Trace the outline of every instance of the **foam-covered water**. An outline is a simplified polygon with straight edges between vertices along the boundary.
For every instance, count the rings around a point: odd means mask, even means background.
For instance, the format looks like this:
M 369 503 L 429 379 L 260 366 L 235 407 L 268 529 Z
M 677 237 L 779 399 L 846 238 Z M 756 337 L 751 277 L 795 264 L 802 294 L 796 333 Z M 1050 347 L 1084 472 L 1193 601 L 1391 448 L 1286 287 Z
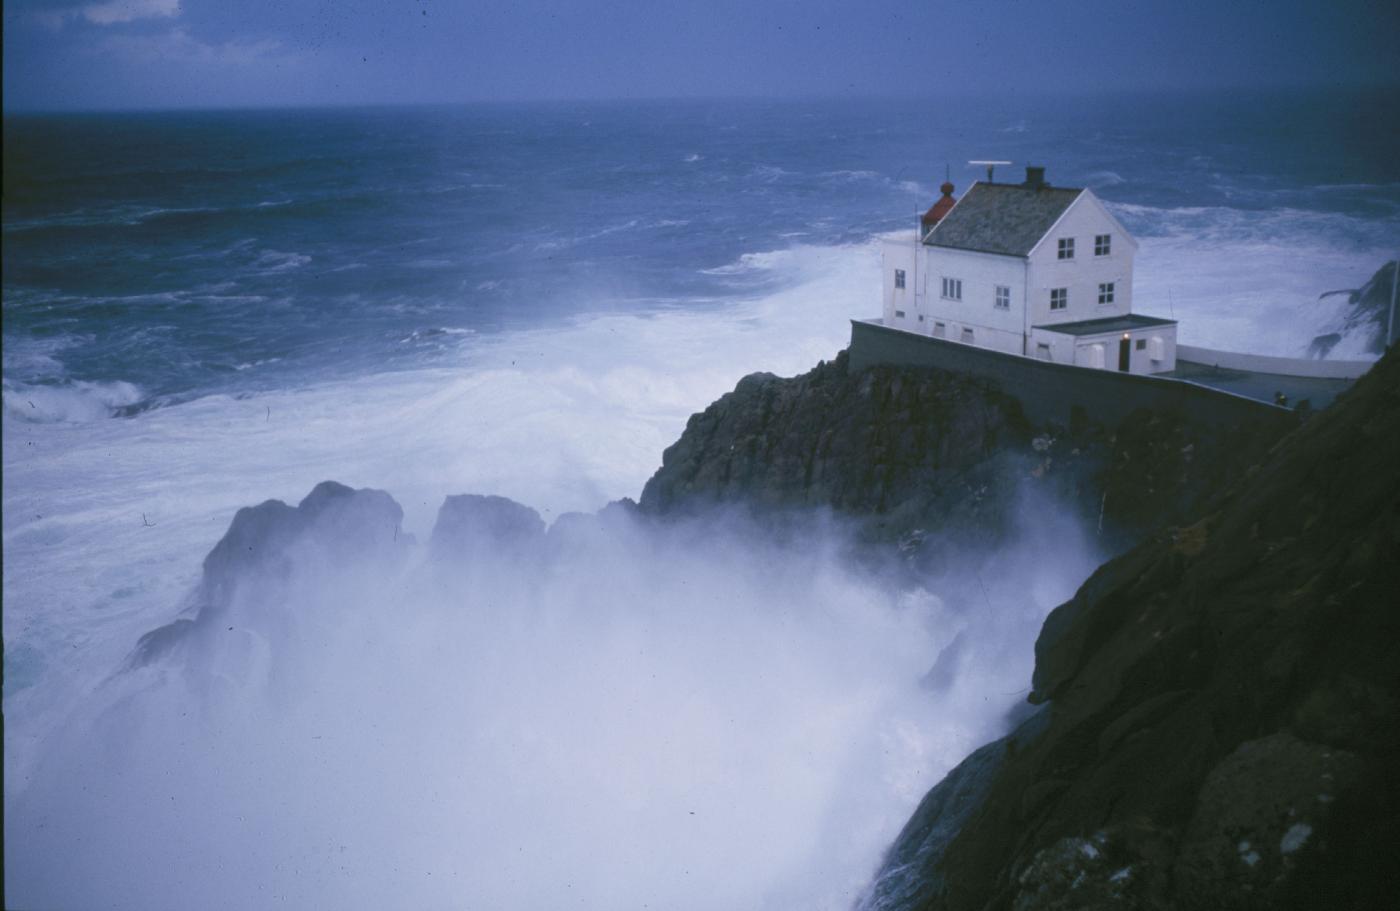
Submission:
M 1317 294 L 1364 283 L 1400 240 L 1400 156 L 1384 116 L 1396 99 L 1348 95 L 1316 99 L 1140 99 L 1035 111 L 1011 102 L 906 106 L 708 104 L 6 118 L 4 223 L 4 591 L 6 819 L 45 755 L 45 741 L 106 691 L 108 677 L 141 633 L 171 618 L 236 508 L 275 496 L 293 502 L 323 478 L 389 489 L 406 508 L 405 529 L 424 537 L 444 495 L 469 491 L 510 495 L 551 517 L 637 493 L 687 419 L 753 369 L 794 375 L 844 346 L 848 319 L 878 310 L 878 238 L 927 206 L 946 160 L 998 156 L 1047 164 L 1052 182 L 1093 186 L 1141 241 L 1135 285 L 1139 310 L 1177 317 L 1185 343 L 1298 355 L 1314 335 L 1338 325 L 1343 302 Z M 823 766 L 821 785 L 761 806 L 806 821 L 844 793 L 862 793 L 874 815 L 840 817 L 863 833 L 856 854 L 873 859 L 927 784 L 995 729 L 1025 672 L 999 658 L 971 671 L 955 699 L 853 715 L 834 735 L 902 743 L 872 785 Z M 1028 658 L 1036 618 L 1090 569 L 1087 550 L 1063 573 L 1048 570 L 1029 614 L 999 641 Z M 842 577 L 874 619 L 911 597 Z M 820 850 L 788 863 L 784 876 L 826 862 Z M 946 628 L 921 641 L 929 664 L 948 639 Z M 881 672 L 869 679 L 893 693 L 911 681 Z M 755 867 L 742 873 L 757 892 L 776 883 Z M 229 809 L 239 798 L 230 790 L 205 809 Z M 753 679 L 759 665 L 738 663 L 735 680 Z M 795 666 L 823 655 L 819 637 Z M 960 190 L 975 174 L 954 168 Z

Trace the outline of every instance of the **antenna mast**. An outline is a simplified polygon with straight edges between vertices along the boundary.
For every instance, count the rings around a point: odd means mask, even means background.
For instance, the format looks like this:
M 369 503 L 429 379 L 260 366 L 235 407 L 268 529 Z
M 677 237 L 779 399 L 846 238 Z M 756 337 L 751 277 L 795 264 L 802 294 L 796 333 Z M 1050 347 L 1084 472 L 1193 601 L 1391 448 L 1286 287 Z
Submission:
M 972 160 L 967 163 L 971 166 L 985 166 L 987 169 L 987 183 L 994 183 L 994 167 L 999 165 L 1008 166 L 1013 162 L 1001 160 Z

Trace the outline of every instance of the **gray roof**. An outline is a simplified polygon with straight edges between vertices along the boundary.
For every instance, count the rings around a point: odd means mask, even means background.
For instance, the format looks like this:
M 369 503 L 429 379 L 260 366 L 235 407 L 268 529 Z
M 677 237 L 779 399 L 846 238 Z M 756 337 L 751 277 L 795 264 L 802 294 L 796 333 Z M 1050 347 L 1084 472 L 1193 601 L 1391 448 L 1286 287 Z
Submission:
M 1033 328 L 1057 333 L 1080 336 L 1126 331 L 1166 325 L 1175 325 L 1177 321 L 1140 314 L 1128 314 L 1128 315 L 1109 317 L 1056 324 L 1038 325 Z
M 1043 186 L 1035 190 L 1018 184 L 978 183 L 973 184 L 926 238 L 925 243 L 935 246 L 1025 257 L 1081 193 L 1082 189 Z

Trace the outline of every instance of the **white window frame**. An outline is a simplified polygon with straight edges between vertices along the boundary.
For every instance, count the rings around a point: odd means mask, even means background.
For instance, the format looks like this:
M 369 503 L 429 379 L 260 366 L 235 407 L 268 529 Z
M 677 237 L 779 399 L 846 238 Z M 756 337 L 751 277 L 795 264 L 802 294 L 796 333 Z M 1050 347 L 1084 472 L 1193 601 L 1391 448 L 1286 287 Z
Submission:
M 894 287 L 898 290 L 903 290 L 906 286 L 906 277 L 905 270 L 901 269 L 894 269 Z
M 1057 250 L 1057 260 L 1073 260 L 1075 257 L 1075 237 L 1063 237 L 1058 239 Z
M 1115 282 L 1110 282 L 1106 283 L 1099 283 L 1098 288 L 1098 304 L 1101 306 L 1113 305 L 1115 302 Z
M 1010 303 L 1011 291 L 1009 286 L 996 285 L 994 288 L 994 309 L 1006 310 L 1010 310 Z
M 1068 310 L 1068 288 L 1055 288 L 1050 290 L 1050 308 L 1051 312 L 1058 311 Z
M 1095 235 L 1095 256 L 1107 256 L 1111 255 L 1111 248 L 1112 234 Z
M 942 291 L 941 298 L 949 300 L 958 301 L 962 301 L 962 280 L 957 278 L 947 277 L 942 277 Z

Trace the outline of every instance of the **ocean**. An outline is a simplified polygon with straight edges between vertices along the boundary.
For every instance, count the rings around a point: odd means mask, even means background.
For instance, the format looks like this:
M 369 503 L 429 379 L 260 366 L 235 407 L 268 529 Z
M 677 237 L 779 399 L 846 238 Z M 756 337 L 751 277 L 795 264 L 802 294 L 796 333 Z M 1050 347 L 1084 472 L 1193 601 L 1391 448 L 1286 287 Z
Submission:
M 637 494 L 689 417 L 754 370 L 794 376 L 843 348 L 850 319 L 879 311 L 879 237 L 914 224 L 947 174 L 960 192 L 983 174 L 968 159 L 1010 159 L 997 179 L 1018 180 L 1023 163 L 1044 165 L 1051 184 L 1091 187 L 1137 238 L 1136 310 L 1179 319 L 1182 343 L 1299 357 L 1314 336 L 1341 327 L 1345 298 L 1320 294 L 1359 286 L 1400 250 L 1400 102 L 1395 92 L 1309 92 L 891 101 L 707 101 L 5 116 L 4 120 L 3 283 L 4 708 L 8 876 L 28 895 L 56 888 L 11 847 L 45 817 L 43 777 L 73 720 L 101 696 L 139 635 L 175 617 L 236 508 L 276 497 L 293 503 L 324 479 L 389 490 L 405 508 L 405 529 L 425 539 L 444 495 L 468 492 L 507 495 L 552 518 Z M 888 668 L 862 682 L 854 655 L 838 656 L 840 681 L 812 672 L 813 692 L 865 692 L 819 739 L 832 755 L 770 805 L 790 765 L 755 763 L 745 808 L 706 833 L 722 840 L 747 825 L 764 836 L 737 855 L 692 856 L 698 874 L 735 877 L 729 907 L 843 906 L 930 783 L 997 730 L 1025 675 L 1037 620 L 1078 585 L 1100 557 L 1088 545 L 1072 559 L 1014 577 L 1029 612 L 999 638 L 998 664 L 972 676 L 955 703 L 924 706 Z M 933 619 L 914 632 L 873 609 L 859 619 L 860 656 L 948 641 Z M 142 892 L 140 867 L 111 863 L 92 875 L 132 907 L 189 904 L 191 892 Z M 822 837 L 777 858 L 764 851 L 783 836 L 755 822 L 784 812 L 823 833 L 834 817 L 858 844 Z M 938 592 L 873 592 L 861 579 L 842 577 L 831 585 L 857 603 L 890 601 L 942 616 Z M 580 811 L 572 837 L 534 849 L 590 859 L 594 817 Z M 670 856 L 655 859 L 651 898 L 678 908 Z M 395 883 L 380 898 L 456 907 L 452 898 Z M 580 905 L 616 908 L 617 890 L 601 880 L 580 886 Z M 841 745 L 864 738 L 885 751 L 854 764 Z M 151 850 L 197 835 L 151 824 Z M 1362 357 L 1364 339 L 1345 337 L 1331 356 Z M 917 651 L 896 668 L 912 680 L 929 655 Z M 767 680 L 757 662 L 738 665 L 736 681 Z M 474 896 L 521 896 L 494 879 Z M 543 872 L 539 907 L 562 885 Z M 825 638 L 797 663 L 831 658 Z M 754 738 L 774 728 L 771 715 L 754 716 Z M 835 795 L 862 794 L 863 817 Z M 213 793 L 206 812 L 237 805 Z M 626 870 L 622 854 L 597 869 Z M 303 844 L 310 867 L 327 859 Z

